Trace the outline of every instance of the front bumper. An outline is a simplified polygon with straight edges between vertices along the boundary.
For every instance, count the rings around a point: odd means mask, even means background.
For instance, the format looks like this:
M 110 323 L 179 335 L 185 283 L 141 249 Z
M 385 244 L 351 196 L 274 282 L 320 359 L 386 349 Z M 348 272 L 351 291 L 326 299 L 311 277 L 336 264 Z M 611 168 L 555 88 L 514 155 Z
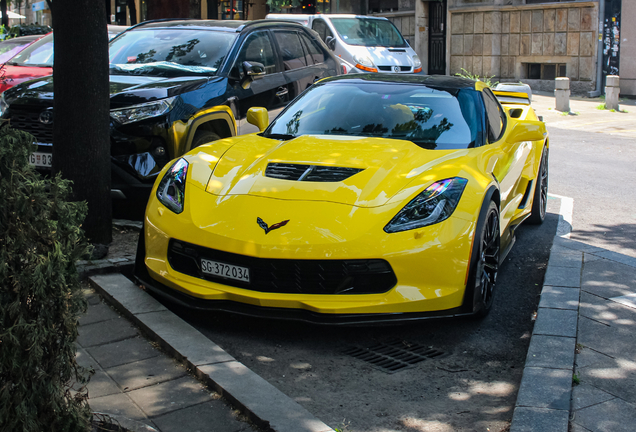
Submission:
M 267 316 L 318 322 L 362 323 L 387 320 L 406 320 L 461 315 L 474 223 L 451 217 L 447 221 L 424 229 L 391 234 L 381 231 L 384 224 L 371 214 L 378 209 L 357 209 L 356 219 L 374 221 L 375 227 L 364 227 L 362 223 L 350 222 L 348 241 L 325 228 L 322 233 L 310 224 L 339 220 L 351 211 L 347 206 L 333 203 L 291 202 L 282 211 L 279 205 L 267 207 L 268 198 L 239 196 L 228 199 L 224 211 L 233 215 L 231 227 L 218 222 L 213 212 L 208 211 L 202 204 L 212 196 L 196 187 L 189 187 L 185 213 L 177 215 L 166 209 L 152 196 L 146 212 L 143 248 L 138 259 L 144 272 L 137 271 L 137 276 L 148 288 L 181 304 L 197 309 L 226 310 L 250 315 Z M 229 285 L 178 272 L 168 262 L 168 249 L 171 239 L 252 257 L 268 259 L 323 260 L 371 259 L 387 260 L 394 272 L 398 282 L 386 292 L 370 294 L 315 294 L 262 292 Z M 266 237 L 256 224 L 255 208 L 265 220 L 281 220 L 284 212 L 300 223 L 287 233 L 282 229 Z M 187 202 L 197 204 L 189 207 Z

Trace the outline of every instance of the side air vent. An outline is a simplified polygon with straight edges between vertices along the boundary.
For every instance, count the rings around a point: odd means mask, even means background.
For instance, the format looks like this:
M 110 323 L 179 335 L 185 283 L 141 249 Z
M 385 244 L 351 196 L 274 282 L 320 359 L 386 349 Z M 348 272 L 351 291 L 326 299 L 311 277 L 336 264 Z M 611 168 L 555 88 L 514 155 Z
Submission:
M 275 163 L 271 163 L 267 166 L 265 174 L 267 177 L 286 180 L 299 181 L 322 182 L 341 182 L 363 170 L 356 168 L 324 166 L 295 164 Z

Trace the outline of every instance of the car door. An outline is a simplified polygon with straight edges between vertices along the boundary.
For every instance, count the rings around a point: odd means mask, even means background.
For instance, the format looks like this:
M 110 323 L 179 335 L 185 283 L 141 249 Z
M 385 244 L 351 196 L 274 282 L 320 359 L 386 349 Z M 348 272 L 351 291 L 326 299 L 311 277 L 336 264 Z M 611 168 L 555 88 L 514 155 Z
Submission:
M 313 61 L 304 48 L 300 38 L 299 32 L 295 30 L 274 30 L 273 34 L 278 46 L 279 51 L 283 66 L 283 72 L 289 93 L 289 99 L 291 100 L 311 85 L 318 77 L 314 72 L 314 65 Z
M 314 77 L 314 81 L 330 76 L 334 76 L 339 74 L 341 70 L 340 65 L 336 63 L 325 47 L 321 46 L 317 41 L 313 39 L 308 35 L 309 31 L 303 31 L 299 33 L 300 38 L 303 43 L 303 47 L 307 54 L 307 60 L 310 68 L 312 68 Z
M 244 117 L 250 107 L 264 107 L 270 110 L 285 104 L 290 100 L 286 91 L 286 80 L 279 65 L 269 31 L 264 30 L 251 33 L 246 37 L 238 53 L 230 72 L 229 77 L 234 94 L 238 99 L 240 117 Z M 244 62 L 254 62 L 263 64 L 265 68 L 265 74 L 251 78 L 247 77 L 244 70 Z
M 492 152 L 490 152 L 489 169 L 500 185 L 500 219 L 502 230 L 505 229 L 522 201 L 526 187 L 520 187 L 523 169 L 530 154 L 532 147 L 532 142 L 507 142 L 503 138 L 507 124 L 507 117 L 503 109 L 492 92 L 487 88 L 482 91 L 483 100 L 485 105 L 487 119 L 488 141 L 492 147 Z

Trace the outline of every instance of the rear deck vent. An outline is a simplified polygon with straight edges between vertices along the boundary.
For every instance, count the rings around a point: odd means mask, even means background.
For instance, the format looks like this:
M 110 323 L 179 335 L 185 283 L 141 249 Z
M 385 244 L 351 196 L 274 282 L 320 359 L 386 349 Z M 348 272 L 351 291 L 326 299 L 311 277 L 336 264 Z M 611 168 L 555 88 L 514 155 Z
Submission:
M 374 367 L 386 373 L 394 373 L 411 367 L 427 359 L 439 358 L 446 355 L 441 351 L 415 343 L 411 343 L 401 340 L 394 340 L 386 343 L 379 343 L 368 348 L 358 347 L 353 347 L 344 351 L 344 354 L 363 360 L 369 363 Z
M 279 163 L 270 163 L 267 167 L 265 173 L 267 177 L 286 180 L 299 181 L 324 182 L 341 182 L 363 170 L 362 169 L 354 168 L 311 165 Z

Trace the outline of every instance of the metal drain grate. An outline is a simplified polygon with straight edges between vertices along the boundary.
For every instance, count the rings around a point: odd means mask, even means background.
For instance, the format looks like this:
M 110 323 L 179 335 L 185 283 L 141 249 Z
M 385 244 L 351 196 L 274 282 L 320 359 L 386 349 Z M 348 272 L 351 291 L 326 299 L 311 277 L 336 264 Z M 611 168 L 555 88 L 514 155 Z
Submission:
M 439 358 L 446 355 L 444 352 L 425 346 L 400 340 L 395 340 L 384 343 L 381 342 L 368 348 L 358 347 L 353 347 L 346 350 L 343 353 L 367 362 L 384 372 L 393 373 L 403 370 L 427 359 Z

